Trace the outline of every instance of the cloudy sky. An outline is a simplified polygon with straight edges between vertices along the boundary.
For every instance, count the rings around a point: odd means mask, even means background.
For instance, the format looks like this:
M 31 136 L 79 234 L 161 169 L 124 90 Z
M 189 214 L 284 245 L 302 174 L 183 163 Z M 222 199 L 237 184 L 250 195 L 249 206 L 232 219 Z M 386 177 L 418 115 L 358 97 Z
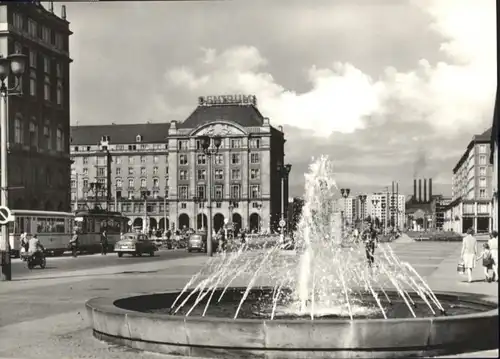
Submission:
M 446 194 L 450 192 L 451 170 L 473 134 L 482 133 L 491 125 L 496 78 L 495 0 L 264 0 L 242 1 L 218 1 L 67 3 L 67 14 L 74 34 L 71 39 L 72 73 L 72 124 L 126 123 L 183 121 L 193 110 L 200 95 L 232 93 L 256 94 L 260 111 L 275 125 L 284 125 L 287 139 L 287 159 L 293 166 L 291 180 L 293 195 L 301 195 L 303 188 L 303 175 L 312 157 L 327 153 L 336 163 L 338 186 L 349 187 L 355 192 L 381 190 L 395 180 L 401 183 L 400 187 L 410 194 L 414 177 L 433 177 L 437 188 Z

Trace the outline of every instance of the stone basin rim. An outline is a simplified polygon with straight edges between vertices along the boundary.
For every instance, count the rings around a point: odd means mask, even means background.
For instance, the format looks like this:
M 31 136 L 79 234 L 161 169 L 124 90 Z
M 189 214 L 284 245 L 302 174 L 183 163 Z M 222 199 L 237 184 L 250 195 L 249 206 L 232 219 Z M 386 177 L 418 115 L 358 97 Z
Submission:
M 464 303 L 473 303 L 497 306 L 489 310 L 481 311 L 474 313 L 445 316 L 432 316 L 400 318 L 376 318 L 372 319 L 368 318 L 351 319 L 347 318 L 331 319 L 312 320 L 308 318 L 284 319 L 235 318 L 231 317 L 223 318 L 219 317 L 201 316 L 190 315 L 190 316 L 162 314 L 151 313 L 119 307 L 115 303 L 121 300 L 131 300 L 150 297 L 176 294 L 180 294 L 180 290 L 167 290 L 169 291 L 156 292 L 145 294 L 132 295 L 128 297 L 96 297 L 89 300 L 85 303 L 86 308 L 102 312 L 110 311 L 114 314 L 121 314 L 130 316 L 151 318 L 164 321 L 195 322 L 215 322 L 244 323 L 259 323 L 292 324 L 321 323 L 321 325 L 346 323 L 355 323 L 359 324 L 366 323 L 385 323 L 390 322 L 395 323 L 403 321 L 406 322 L 433 321 L 454 320 L 491 316 L 498 316 L 499 311 L 498 304 L 498 298 L 494 296 L 471 293 L 451 291 L 433 291 L 437 298 L 455 299 Z M 272 289 L 272 287 L 255 288 L 255 290 L 267 290 Z M 244 287 L 232 287 L 233 290 L 244 290 Z

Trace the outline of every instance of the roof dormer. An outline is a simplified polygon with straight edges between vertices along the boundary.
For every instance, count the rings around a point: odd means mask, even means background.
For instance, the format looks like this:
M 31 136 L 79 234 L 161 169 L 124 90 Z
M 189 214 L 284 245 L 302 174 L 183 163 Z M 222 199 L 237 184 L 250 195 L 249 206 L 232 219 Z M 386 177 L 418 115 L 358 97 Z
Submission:
M 136 142 L 142 142 L 143 140 L 143 136 L 139 134 L 136 136 Z

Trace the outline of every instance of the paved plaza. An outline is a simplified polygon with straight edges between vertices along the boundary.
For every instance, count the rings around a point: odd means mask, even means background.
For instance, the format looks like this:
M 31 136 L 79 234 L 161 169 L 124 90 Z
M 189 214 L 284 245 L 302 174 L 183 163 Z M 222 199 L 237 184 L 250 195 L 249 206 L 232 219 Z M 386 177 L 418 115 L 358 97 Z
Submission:
M 34 271 L 28 276 L 18 277 L 13 282 L 0 282 L 0 358 L 35 358 L 39 359 L 66 358 L 109 358 L 113 359 L 144 358 L 174 358 L 170 356 L 142 352 L 108 345 L 93 338 L 84 305 L 89 298 L 101 296 L 127 296 L 136 294 L 182 288 L 186 282 L 208 260 L 203 256 L 190 256 L 183 258 L 174 258 L 166 257 L 162 260 L 134 262 L 123 261 L 111 266 L 53 272 L 40 270 Z M 467 283 L 465 277 L 457 275 L 456 269 L 461 243 L 408 242 L 402 243 L 395 242 L 390 244 L 402 260 L 407 261 L 425 278 L 433 289 L 447 291 L 471 292 L 491 296 L 498 296 L 497 283 L 483 283 L 482 268 L 478 266 L 474 272 L 474 283 Z M 467 354 L 462 357 L 498 357 L 498 349 L 473 355 Z

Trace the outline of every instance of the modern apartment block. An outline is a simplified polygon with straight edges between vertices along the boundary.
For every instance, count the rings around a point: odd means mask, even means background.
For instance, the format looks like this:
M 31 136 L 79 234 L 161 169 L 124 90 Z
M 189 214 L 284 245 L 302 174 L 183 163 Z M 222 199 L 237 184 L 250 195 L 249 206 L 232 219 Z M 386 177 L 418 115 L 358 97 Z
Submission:
M 469 228 L 473 228 L 476 232 L 481 233 L 488 232 L 493 226 L 493 219 L 491 213 L 493 188 L 492 173 L 493 169 L 490 160 L 490 145 L 492 133 L 491 128 L 479 135 L 474 135 L 463 154 L 453 169 L 452 184 L 452 201 L 446 209 L 445 222 L 444 230 L 453 230 L 460 233 L 464 232 Z

